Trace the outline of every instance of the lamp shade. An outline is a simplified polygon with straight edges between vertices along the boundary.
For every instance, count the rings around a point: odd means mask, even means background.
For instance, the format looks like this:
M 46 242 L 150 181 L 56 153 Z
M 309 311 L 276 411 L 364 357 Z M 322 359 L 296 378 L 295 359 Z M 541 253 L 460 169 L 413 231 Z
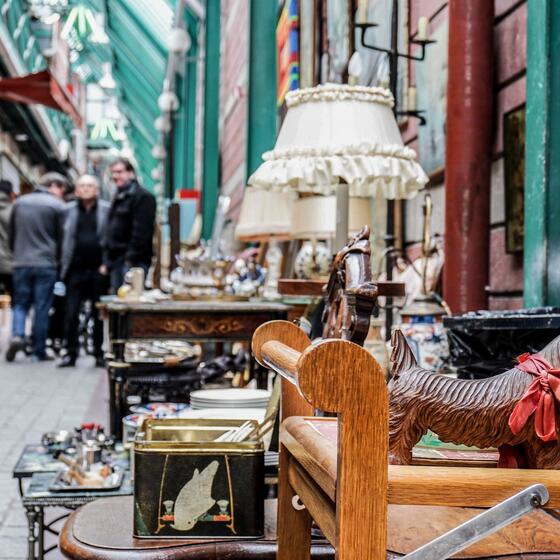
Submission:
M 292 208 L 292 217 L 291 234 L 294 239 L 331 239 L 335 236 L 336 226 L 336 196 L 319 196 L 302 197 L 294 202 Z M 349 201 L 349 235 L 353 235 L 361 230 L 364 225 L 371 225 L 370 202 L 368 198 L 356 197 L 351 197 Z
M 291 226 L 291 213 L 294 194 L 286 191 L 260 190 L 249 187 L 245 190 L 238 223 L 236 229 L 236 237 L 240 239 L 261 238 L 276 236 L 289 237 Z
M 386 198 L 410 198 L 428 182 L 428 178 L 416 159 L 416 153 L 404 145 L 392 109 L 394 103 L 391 93 L 385 88 L 329 84 L 298 90 L 288 93 L 286 98 L 288 110 L 273 150 L 263 154 L 263 162 L 250 178 L 248 183 L 258 188 L 269 189 L 295 188 L 301 192 L 312 192 L 327 195 L 333 194 L 338 183 L 344 182 L 350 185 L 350 196 L 374 196 L 380 189 Z

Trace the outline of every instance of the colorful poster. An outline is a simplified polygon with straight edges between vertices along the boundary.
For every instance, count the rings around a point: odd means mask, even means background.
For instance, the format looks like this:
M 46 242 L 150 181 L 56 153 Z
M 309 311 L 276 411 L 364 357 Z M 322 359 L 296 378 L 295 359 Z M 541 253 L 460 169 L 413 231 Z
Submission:
M 278 76 L 277 104 L 280 108 L 284 104 L 285 97 L 288 92 L 299 88 L 299 61 L 298 0 L 285 0 L 284 4 L 282 8 L 276 30 L 277 48 Z

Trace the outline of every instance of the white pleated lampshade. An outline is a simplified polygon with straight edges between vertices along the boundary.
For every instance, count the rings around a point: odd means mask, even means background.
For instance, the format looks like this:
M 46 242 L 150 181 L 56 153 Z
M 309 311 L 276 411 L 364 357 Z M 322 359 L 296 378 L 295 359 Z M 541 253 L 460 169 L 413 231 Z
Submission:
M 295 194 L 290 192 L 273 190 L 260 190 L 248 187 L 245 191 L 235 236 L 240 239 L 246 239 L 265 238 L 273 236 L 290 237 L 292 204 Z
M 350 196 L 374 196 L 380 190 L 386 198 L 410 198 L 428 182 L 428 178 L 416 159 L 415 151 L 404 146 L 392 109 L 393 101 L 391 93 L 384 88 L 330 84 L 292 91 L 286 97 L 288 110 L 273 150 L 263 155 L 263 162 L 249 180 L 249 184 L 257 188 L 282 190 L 288 188 L 294 188 L 301 192 L 319 193 L 325 195 L 333 194 L 337 184 L 344 182 L 350 185 Z
M 313 239 L 324 240 L 333 238 L 336 230 L 336 197 L 317 195 L 298 199 L 293 203 L 291 235 L 296 239 Z M 361 230 L 364 225 L 371 225 L 371 219 L 369 199 L 360 197 L 351 197 L 349 201 L 349 235 L 353 235 Z

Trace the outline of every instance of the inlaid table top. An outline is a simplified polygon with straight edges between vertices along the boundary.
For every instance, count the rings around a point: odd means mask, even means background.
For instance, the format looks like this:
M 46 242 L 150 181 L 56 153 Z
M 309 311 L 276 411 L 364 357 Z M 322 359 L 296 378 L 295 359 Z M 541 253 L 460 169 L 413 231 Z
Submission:
M 198 312 L 202 311 L 213 312 L 233 312 L 242 313 L 247 312 L 251 313 L 258 312 L 278 312 L 283 313 L 289 311 L 289 306 L 275 302 L 256 301 L 196 300 L 189 301 L 167 300 L 151 303 L 152 302 L 129 301 L 109 297 L 102 299 L 98 306 L 109 311 L 121 311 L 172 312 L 191 311 Z

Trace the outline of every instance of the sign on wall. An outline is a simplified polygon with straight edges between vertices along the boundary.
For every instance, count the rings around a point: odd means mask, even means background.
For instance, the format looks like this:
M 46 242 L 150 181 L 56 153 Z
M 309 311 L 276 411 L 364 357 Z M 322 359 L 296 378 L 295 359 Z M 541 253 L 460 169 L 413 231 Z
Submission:
M 278 78 L 277 102 L 278 108 L 284 104 L 285 97 L 288 92 L 299 88 L 299 53 L 298 10 L 298 0 L 285 0 L 284 4 L 281 10 L 276 31 L 277 46 Z

